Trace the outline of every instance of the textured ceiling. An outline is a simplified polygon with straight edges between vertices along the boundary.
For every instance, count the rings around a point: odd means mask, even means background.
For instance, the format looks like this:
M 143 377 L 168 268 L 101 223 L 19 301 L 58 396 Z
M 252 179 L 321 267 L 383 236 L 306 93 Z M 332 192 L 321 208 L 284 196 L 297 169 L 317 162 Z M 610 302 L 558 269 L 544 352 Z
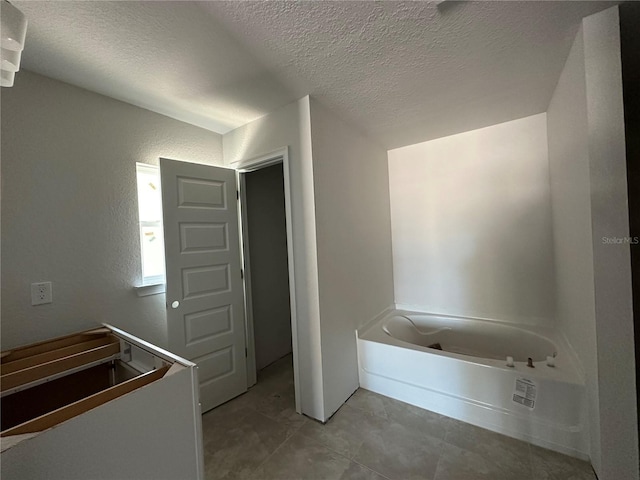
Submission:
M 295 99 L 247 50 L 239 45 L 198 2 L 131 1 L 11 1 L 25 14 L 29 21 L 22 63 L 23 68 L 57 79 L 221 133 L 253 120 Z
M 615 3 L 586 1 L 543 2 L 447 2 L 438 6 L 428 2 L 340 2 L 318 1 L 296 2 L 181 2 L 13 1 L 30 19 L 23 61 L 24 68 L 223 133 L 309 93 L 389 149 L 546 111 L 552 93 L 581 18 Z

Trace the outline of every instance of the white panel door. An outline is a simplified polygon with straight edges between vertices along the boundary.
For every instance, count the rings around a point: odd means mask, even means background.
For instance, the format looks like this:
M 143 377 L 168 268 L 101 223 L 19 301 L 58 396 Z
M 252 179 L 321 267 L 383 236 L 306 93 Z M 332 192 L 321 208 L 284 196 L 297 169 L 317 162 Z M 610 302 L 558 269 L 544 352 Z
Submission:
M 244 310 L 239 239 L 235 170 L 171 160 L 160 159 L 161 174 L 166 266 L 166 295 L 169 350 L 192 361 L 198 365 L 202 412 L 206 411 L 242 393 L 247 390 Z

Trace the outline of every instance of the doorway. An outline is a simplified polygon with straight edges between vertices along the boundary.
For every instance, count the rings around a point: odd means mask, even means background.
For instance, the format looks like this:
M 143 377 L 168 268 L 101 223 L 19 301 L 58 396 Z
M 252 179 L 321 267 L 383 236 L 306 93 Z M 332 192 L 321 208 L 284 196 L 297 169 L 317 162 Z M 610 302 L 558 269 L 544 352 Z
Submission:
M 248 387 L 256 384 L 258 377 L 257 372 L 291 355 L 293 363 L 296 411 L 300 414 L 298 371 L 297 362 L 295 300 L 291 214 L 287 148 L 270 154 L 243 162 L 237 167 L 239 188 L 244 274 L 247 345 L 247 373 Z
M 293 379 L 296 412 L 301 414 L 299 386 L 291 211 L 288 152 L 286 147 L 266 156 L 246 161 L 232 168 L 189 163 L 160 158 L 165 248 L 168 346 L 176 353 L 198 364 L 202 410 L 207 411 L 244 392 L 256 383 L 257 371 L 252 292 L 252 283 L 257 293 L 259 367 L 290 353 L 289 368 L 293 367 Z M 247 182 L 251 191 L 250 195 L 255 211 L 264 203 L 272 204 L 270 212 L 252 215 L 255 248 L 256 280 L 252 282 L 247 194 Z M 278 251 L 279 264 L 263 271 L 264 259 L 271 260 L 273 249 Z M 276 165 L 277 169 L 268 170 L 263 174 L 258 171 Z M 277 289 L 278 295 L 276 304 L 271 297 Z M 273 285 L 277 275 L 279 288 L 274 290 Z M 266 235 L 279 239 L 263 241 Z M 275 237 L 264 228 L 275 230 Z M 264 196 L 277 198 L 274 203 Z M 278 325 L 271 323 L 275 317 Z
M 248 297 L 246 310 L 253 324 L 253 331 L 255 354 L 255 366 L 257 371 L 292 353 L 291 318 L 289 286 L 283 167 L 281 162 L 249 172 L 241 173 L 241 182 L 243 217 L 243 233 L 245 264 L 245 289 Z

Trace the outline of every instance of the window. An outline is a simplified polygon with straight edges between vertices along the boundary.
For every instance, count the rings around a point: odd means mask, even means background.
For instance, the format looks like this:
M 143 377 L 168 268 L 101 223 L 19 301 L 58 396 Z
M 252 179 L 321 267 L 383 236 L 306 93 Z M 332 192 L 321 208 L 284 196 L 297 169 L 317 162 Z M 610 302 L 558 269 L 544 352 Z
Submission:
M 164 243 L 162 217 L 162 203 L 160 179 L 160 172 L 158 167 L 145 164 L 136 163 L 139 216 L 139 224 L 142 264 L 142 285 L 156 285 L 165 282 Z

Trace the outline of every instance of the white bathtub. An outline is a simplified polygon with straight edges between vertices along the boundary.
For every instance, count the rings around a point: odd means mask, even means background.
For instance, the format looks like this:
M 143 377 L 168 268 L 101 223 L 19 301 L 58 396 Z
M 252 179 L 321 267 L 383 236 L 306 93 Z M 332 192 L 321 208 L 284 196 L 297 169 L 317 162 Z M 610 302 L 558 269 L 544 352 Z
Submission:
M 518 327 L 504 323 L 403 311 L 390 311 L 358 331 L 359 378 L 361 387 L 438 413 L 583 459 L 588 459 L 588 435 L 585 418 L 584 382 L 576 368 L 564 338 L 551 330 Z M 506 356 L 514 357 L 514 367 L 507 367 Z M 547 356 L 554 357 L 555 368 L 547 366 Z M 527 366 L 527 358 L 532 358 L 534 369 Z M 443 350 L 432 348 L 435 344 Z

